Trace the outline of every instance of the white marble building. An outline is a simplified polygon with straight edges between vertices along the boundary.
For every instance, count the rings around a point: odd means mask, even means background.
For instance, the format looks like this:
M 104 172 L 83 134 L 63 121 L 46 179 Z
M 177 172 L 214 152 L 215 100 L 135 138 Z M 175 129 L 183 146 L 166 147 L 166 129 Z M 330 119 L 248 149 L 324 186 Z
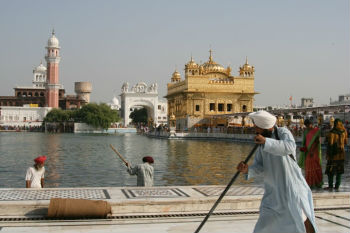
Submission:
M 143 107 L 147 109 L 148 118 L 153 120 L 153 121 L 156 126 L 160 124 L 167 124 L 167 104 L 166 100 L 159 100 L 157 83 L 151 84 L 149 87 L 145 82 L 140 82 L 135 85 L 129 90 L 129 83 L 125 82 L 122 87 L 121 100 L 121 110 L 122 114 L 121 115 L 124 120 L 124 125 L 127 126 L 131 123 L 131 119 L 129 118 L 130 114 L 135 108 L 139 108 Z
M 30 105 L 26 105 L 22 107 L 16 106 L 1 106 L 0 109 L 0 125 L 3 126 L 41 126 L 42 123 L 44 118 L 48 112 L 53 108 L 49 107 L 31 107 Z
M 121 107 L 119 100 L 115 95 L 110 103 L 107 103 L 108 107 L 109 105 L 112 110 L 117 110 L 119 111 Z

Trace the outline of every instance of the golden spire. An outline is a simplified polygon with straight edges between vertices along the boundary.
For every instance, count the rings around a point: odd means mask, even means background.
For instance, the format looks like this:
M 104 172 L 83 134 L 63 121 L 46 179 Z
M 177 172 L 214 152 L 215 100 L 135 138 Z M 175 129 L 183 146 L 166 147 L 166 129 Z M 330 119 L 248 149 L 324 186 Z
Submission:
M 248 59 L 246 55 L 246 63 L 244 64 L 248 64 Z
M 211 62 L 213 61 L 212 54 L 212 50 L 210 48 L 209 53 L 210 51 L 209 62 Z

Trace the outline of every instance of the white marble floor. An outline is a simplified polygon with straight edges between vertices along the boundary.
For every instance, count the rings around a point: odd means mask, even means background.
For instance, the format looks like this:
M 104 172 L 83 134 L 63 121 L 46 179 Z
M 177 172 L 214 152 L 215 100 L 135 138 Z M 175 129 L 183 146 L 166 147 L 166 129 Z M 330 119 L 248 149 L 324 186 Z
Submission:
M 66 232 L 103 233 L 107 232 L 124 233 L 134 233 L 139 232 L 146 233 L 150 232 L 155 233 L 161 232 L 176 233 L 194 232 L 199 225 L 203 218 L 193 217 L 186 217 L 182 218 L 152 219 L 109 220 L 96 220 L 74 221 L 42 221 L 4 222 L 0 222 L 0 232 L 59 232 Z M 252 232 L 259 215 L 250 215 L 215 216 L 209 219 L 200 232 L 205 233 L 225 233 L 229 232 L 238 233 L 245 233 Z M 350 232 L 350 209 L 344 210 L 336 210 L 318 211 L 315 213 L 316 217 L 316 222 L 320 233 L 346 233 Z

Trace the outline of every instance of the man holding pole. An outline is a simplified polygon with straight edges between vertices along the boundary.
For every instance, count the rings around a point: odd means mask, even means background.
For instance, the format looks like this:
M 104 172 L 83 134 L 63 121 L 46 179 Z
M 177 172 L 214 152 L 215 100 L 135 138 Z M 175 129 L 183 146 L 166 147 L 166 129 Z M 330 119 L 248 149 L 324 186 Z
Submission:
M 148 187 L 153 186 L 153 177 L 154 169 L 152 165 L 154 162 L 153 158 L 149 156 L 145 156 L 147 157 L 143 157 L 143 164 L 139 164 L 135 166 L 132 166 L 128 163 L 126 163 L 128 173 L 131 175 L 136 175 L 137 177 L 137 186 L 144 186 Z
M 112 149 L 119 157 L 124 163 L 127 167 L 127 170 L 130 175 L 136 175 L 137 177 L 137 186 L 144 186 L 148 187 L 153 186 L 154 169 L 152 165 L 154 161 L 152 157 L 148 156 L 143 157 L 143 164 L 139 164 L 135 166 L 131 166 L 119 152 L 110 144 L 110 146 Z
M 315 221 L 312 196 L 311 191 L 304 178 L 298 165 L 295 160 L 296 150 L 296 145 L 293 137 L 290 131 L 284 127 L 275 127 L 276 117 L 265 111 L 259 111 L 248 115 L 253 120 L 255 128 L 257 134 L 254 139 L 255 143 L 261 145 L 257 150 L 253 164 L 249 166 L 242 161 L 237 167 L 237 170 L 245 174 L 247 179 L 260 175 L 264 177 L 264 187 L 265 191 L 262 200 L 260 208 L 260 215 L 255 227 L 254 232 L 264 233 L 285 232 L 295 233 L 300 232 L 317 232 Z

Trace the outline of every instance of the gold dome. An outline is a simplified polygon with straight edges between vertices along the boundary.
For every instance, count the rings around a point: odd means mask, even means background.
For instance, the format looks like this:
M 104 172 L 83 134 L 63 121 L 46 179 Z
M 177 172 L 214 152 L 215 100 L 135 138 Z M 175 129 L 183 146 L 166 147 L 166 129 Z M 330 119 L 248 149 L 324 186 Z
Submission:
M 192 57 L 191 55 L 191 60 L 184 66 L 187 68 L 198 68 L 198 64 L 196 63 Z
M 246 77 L 254 76 L 255 69 L 254 66 L 250 66 L 248 63 L 248 60 L 246 56 L 246 61 L 244 65 L 240 67 L 240 70 L 239 71 L 241 76 Z
M 213 71 L 224 72 L 225 70 L 225 68 L 221 65 L 214 62 L 215 63 L 211 63 L 207 62 L 208 63 L 204 63 L 203 66 L 204 70 L 209 71 Z
M 181 75 L 180 74 L 176 69 L 172 75 L 173 78 L 181 78 Z
M 212 56 L 212 52 L 210 49 L 210 54 L 209 61 L 203 64 L 202 66 L 205 72 L 206 70 L 207 74 L 209 72 L 224 72 L 226 71 L 224 67 L 222 65 L 218 64 L 213 60 Z
M 176 69 L 172 75 L 171 81 L 173 82 L 177 82 L 181 80 L 181 76 L 179 72 L 178 72 Z
M 244 64 L 243 67 L 243 69 L 251 69 L 251 66 L 248 64 Z
M 254 67 L 249 65 L 248 62 L 248 60 L 246 56 L 246 61 L 244 65 L 243 64 L 242 69 L 247 70 L 254 69 Z

